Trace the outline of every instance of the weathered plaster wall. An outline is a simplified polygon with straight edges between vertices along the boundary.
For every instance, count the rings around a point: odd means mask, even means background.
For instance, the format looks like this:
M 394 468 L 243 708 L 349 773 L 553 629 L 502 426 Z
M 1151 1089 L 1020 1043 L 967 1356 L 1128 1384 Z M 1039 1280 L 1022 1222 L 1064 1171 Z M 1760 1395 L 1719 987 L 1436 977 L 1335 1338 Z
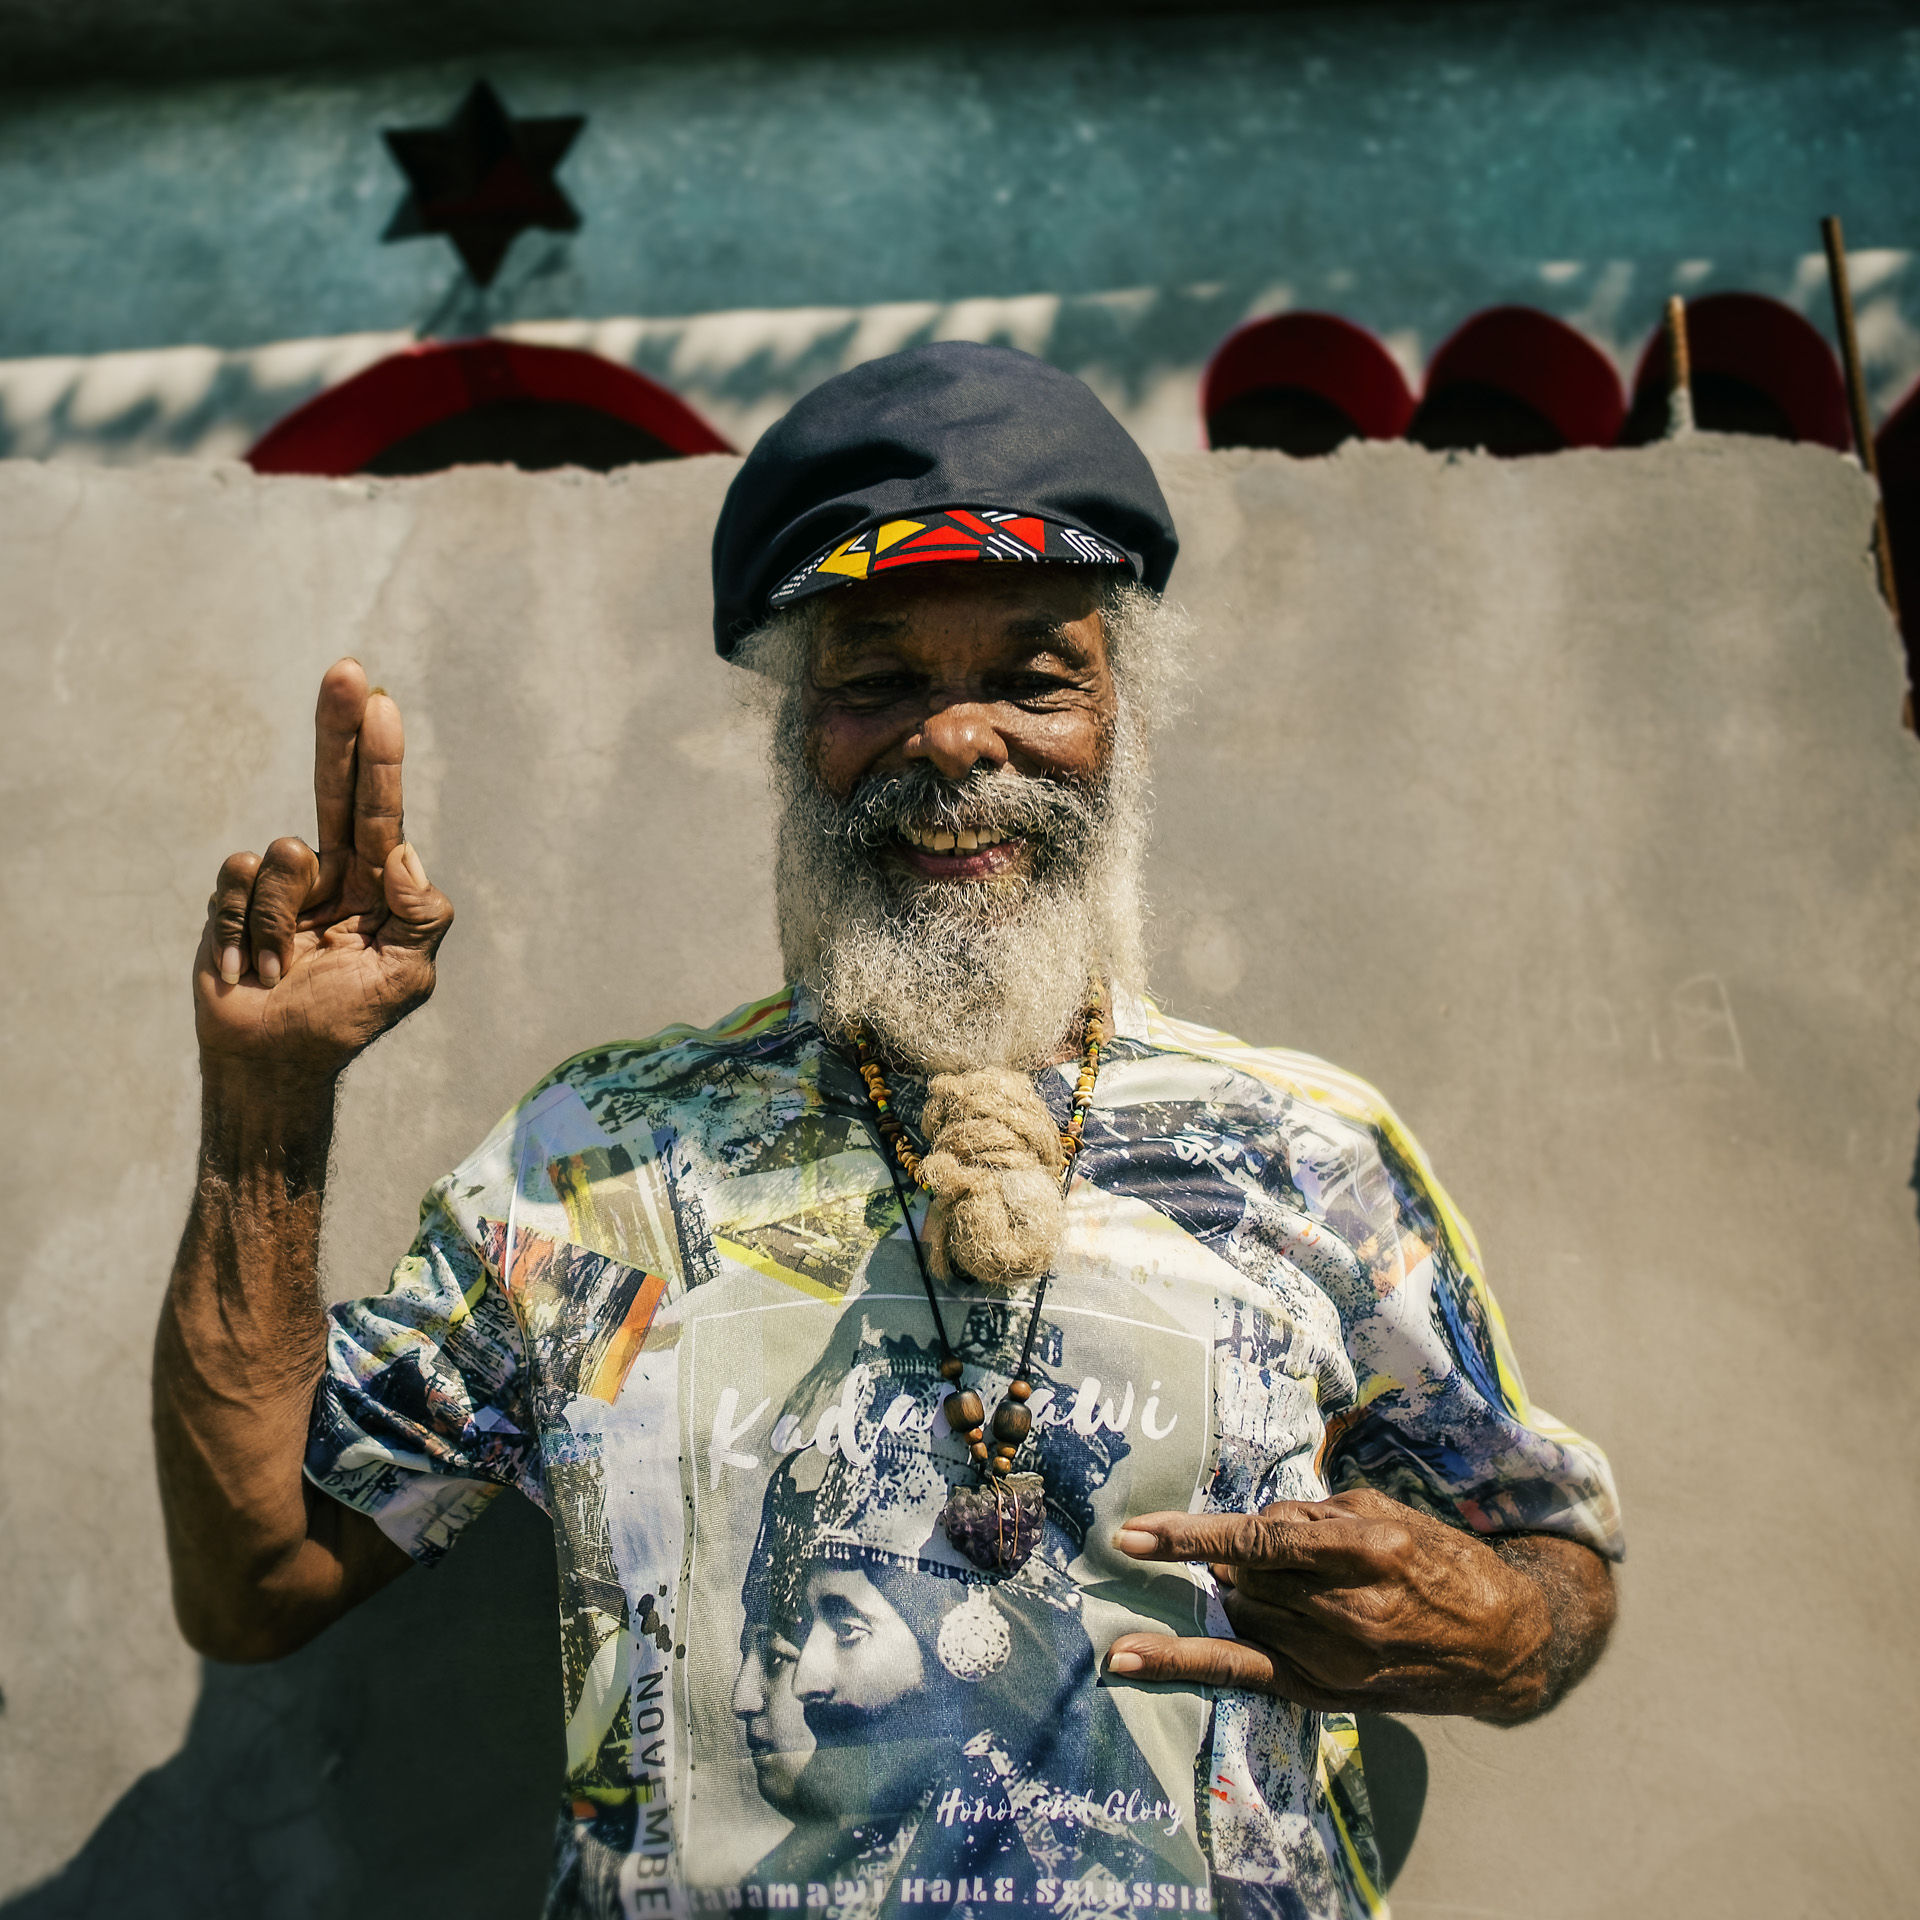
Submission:
M 1867 491 L 1848 465 L 1815 450 L 1706 439 L 1641 452 L 1500 463 L 1374 446 L 1321 462 L 1195 454 L 1162 463 L 1187 546 L 1174 582 L 1202 628 L 1192 713 L 1166 741 L 1155 869 L 1163 998 L 1177 1010 L 1336 1057 L 1385 1086 L 1478 1226 L 1535 1394 L 1613 1451 L 1631 1532 L 1619 1640 L 1592 1684 L 1545 1724 L 1513 1733 L 1420 1721 L 1433 1779 L 1397 1913 L 1599 1920 L 1901 1911 L 1920 1876 L 1909 1788 L 1916 1761 L 1913 1166 L 1920 1077 L 1920 753 L 1897 726 L 1901 664 L 1866 564 Z M 0 691 L 8 718 L 0 969 L 7 991 L 0 1359 L 0 1877 L 7 1920 L 103 1915 L 289 1920 L 535 1912 L 559 1756 L 550 1576 L 539 1517 L 505 1501 L 439 1573 L 410 1575 L 293 1660 L 263 1671 L 202 1668 L 172 1630 L 145 1426 L 149 1330 L 188 1192 L 196 1095 L 185 967 L 220 855 L 308 825 L 309 712 L 317 672 L 353 649 L 407 709 L 411 833 L 460 908 L 437 999 L 349 1076 L 327 1235 L 333 1289 L 378 1287 L 426 1185 L 556 1058 L 592 1041 L 717 1014 L 775 979 L 754 733 L 705 637 L 705 538 L 732 463 L 718 460 L 599 479 L 473 471 L 386 485 L 256 480 L 238 468 L 0 466 Z

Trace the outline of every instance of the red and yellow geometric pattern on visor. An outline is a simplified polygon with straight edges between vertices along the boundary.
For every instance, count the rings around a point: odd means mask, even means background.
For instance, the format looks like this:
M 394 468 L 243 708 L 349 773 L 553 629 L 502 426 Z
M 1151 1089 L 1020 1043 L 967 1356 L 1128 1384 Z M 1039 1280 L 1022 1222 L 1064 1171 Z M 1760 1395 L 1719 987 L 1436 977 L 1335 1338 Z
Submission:
M 1096 536 L 1045 517 L 990 508 L 923 511 L 875 524 L 819 554 L 781 583 L 768 598 L 776 608 L 813 593 L 875 577 L 893 569 L 921 563 L 987 560 L 1126 565 L 1128 556 Z

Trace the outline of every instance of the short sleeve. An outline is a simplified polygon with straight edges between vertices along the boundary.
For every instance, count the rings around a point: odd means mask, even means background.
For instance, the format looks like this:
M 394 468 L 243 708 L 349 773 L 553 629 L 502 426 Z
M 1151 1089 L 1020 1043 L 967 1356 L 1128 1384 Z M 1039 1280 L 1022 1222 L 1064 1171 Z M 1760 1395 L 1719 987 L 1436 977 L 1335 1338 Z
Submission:
M 451 1210 L 452 1177 L 434 1187 L 423 1204 L 419 1233 L 383 1295 L 340 1303 L 330 1310 L 326 1368 L 315 1396 L 304 1471 L 317 1488 L 369 1517 L 413 1559 L 431 1564 L 504 1487 L 514 1486 L 544 1507 L 536 1433 L 529 1407 L 525 1345 L 513 1306 Z
M 1499 1306 L 1485 1280 L 1472 1232 L 1437 1183 L 1417 1143 L 1382 1104 L 1368 1122 L 1349 1133 L 1325 1195 L 1326 1221 L 1362 1258 L 1372 1283 L 1340 1306 L 1358 1391 L 1355 1405 L 1329 1419 L 1324 1473 L 1335 1490 L 1365 1485 L 1482 1534 L 1544 1531 L 1577 1540 L 1614 1560 L 1624 1557 L 1619 1510 L 1611 1469 L 1603 1450 L 1530 1401 Z

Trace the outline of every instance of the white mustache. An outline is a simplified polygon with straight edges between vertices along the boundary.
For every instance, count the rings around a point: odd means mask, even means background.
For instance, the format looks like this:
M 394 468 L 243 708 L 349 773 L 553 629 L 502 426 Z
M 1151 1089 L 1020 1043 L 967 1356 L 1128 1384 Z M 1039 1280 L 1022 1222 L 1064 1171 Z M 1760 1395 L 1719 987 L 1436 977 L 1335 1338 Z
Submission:
M 877 776 L 863 783 L 841 809 L 833 837 L 871 853 L 900 838 L 919 840 L 937 834 L 970 835 L 979 846 L 1019 837 L 1040 851 L 1072 856 L 1098 827 L 1100 810 L 1096 797 L 1069 782 L 1021 774 L 1006 768 L 990 774 L 977 769 L 961 782 L 951 781 L 924 763 L 900 774 Z

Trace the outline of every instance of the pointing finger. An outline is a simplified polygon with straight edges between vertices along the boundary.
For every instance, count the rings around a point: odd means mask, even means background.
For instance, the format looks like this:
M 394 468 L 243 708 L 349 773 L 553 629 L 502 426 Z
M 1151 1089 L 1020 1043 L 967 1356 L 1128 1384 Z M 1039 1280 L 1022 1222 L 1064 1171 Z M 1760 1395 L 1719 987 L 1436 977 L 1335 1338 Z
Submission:
M 1115 1641 L 1105 1664 L 1108 1673 L 1128 1680 L 1229 1688 L 1275 1695 L 1321 1711 L 1345 1710 L 1368 1702 L 1360 1693 L 1344 1693 L 1304 1672 L 1284 1651 L 1240 1640 L 1141 1633 L 1125 1635 Z
M 253 881 L 260 864 L 259 856 L 249 852 L 231 854 L 221 865 L 210 904 L 211 924 L 211 956 L 214 967 L 226 985 L 236 985 L 248 964 L 246 945 L 246 923 Z
M 355 748 L 369 694 L 367 676 L 358 662 L 350 657 L 336 662 L 322 678 L 315 714 L 315 787 L 318 853 L 324 882 L 330 887 L 343 869 L 352 847 Z
M 255 874 L 247 923 L 247 939 L 261 983 L 271 989 L 292 961 L 292 946 L 300 910 L 318 878 L 319 862 L 311 847 L 291 835 L 273 842 Z
M 383 690 L 369 693 L 362 716 L 355 759 L 352 838 L 355 857 L 375 870 L 383 868 L 403 837 L 402 763 L 404 752 L 404 734 L 399 707 Z
M 1359 1541 L 1367 1523 L 1305 1502 L 1278 1502 L 1253 1515 L 1164 1512 L 1129 1519 L 1115 1536 L 1115 1545 L 1132 1557 L 1145 1560 L 1223 1563 L 1233 1567 L 1283 1569 L 1331 1575 L 1363 1571 L 1371 1564 Z
M 1129 1634 L 1115 1642 L 1105 1662 L 1108 1673 L 1131 1679 L 1271 1691 L 1276 1678 L 1276 1662 L 1268 1650 L 1244 1641 L 1207 1637 L 1180 1637 L 1158 1634 Z

